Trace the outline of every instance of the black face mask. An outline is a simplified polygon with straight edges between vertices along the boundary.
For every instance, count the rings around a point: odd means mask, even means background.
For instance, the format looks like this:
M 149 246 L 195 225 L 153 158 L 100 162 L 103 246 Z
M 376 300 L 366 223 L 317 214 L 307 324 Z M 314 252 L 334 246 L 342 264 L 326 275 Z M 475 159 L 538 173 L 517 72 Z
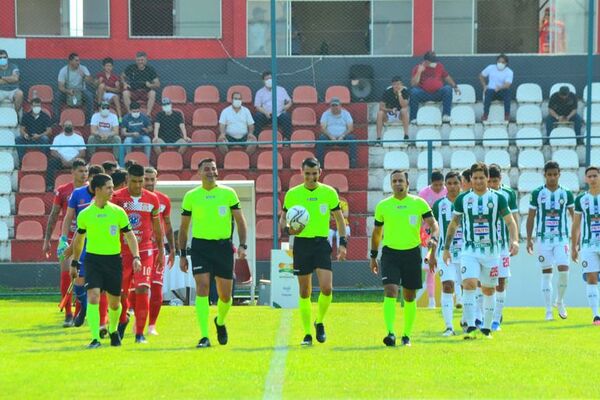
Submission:
M 64 128 L 65 133 L 72 133 L 73 131 L 73 127 L 69 126 L 68 126 Z

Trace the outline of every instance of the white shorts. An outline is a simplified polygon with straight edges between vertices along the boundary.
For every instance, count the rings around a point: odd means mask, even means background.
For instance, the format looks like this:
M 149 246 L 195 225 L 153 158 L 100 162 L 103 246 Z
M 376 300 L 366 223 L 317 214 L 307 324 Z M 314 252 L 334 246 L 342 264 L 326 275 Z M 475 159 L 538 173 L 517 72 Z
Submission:
M 461 275 L 463 280 L 470 279 L 478 279 L 483 287 L 496 287 L 498 283 L 500 265 L 501 261 L 500 257 L 497 255 L 469 254 L 462 253 L 460 262 L 461 266 Z
M 10 91 L 0 90 L 0 101 L 8 100 L 12 102 L 14 101 L 14 99 L 16 92 L 20 89 L 15 89 Z
M 580 253 L 581 264 L 583 273 L 587 273 L 600 272 L 600 251 L 593 249 L 582 249 Z
M 461 276 L 461 272 L 460 263 L 454 262 L 447 264 L 440 258 L 438 262 L 439 271 L 438 271 L 441 282 L 447 281 L 458 282 L 462 281 Z
M 103 101 L 105 101 L 109 102 L 114 97 L 118 95 L 115 93 L 109 92 L 105 92 L 103 96 Z
M 570 252 L 568 243 L 563 241 L 555 243 L 548 243 L 537 240 L 538 264 L 541 269 L 546 269 L 561 265 L 569 266 L 569 258 Z
M 511 269 L 510 271 L 511 259 L 510 254 L 508 249 L 503 249 L 500 253 L 500 266 L 499 271 L 498 278 L 507 278 L 511 276 Z
M 397 112 L 387 112 L 386 114 L 388 123 L 396 123 L 401 121 L 400 113 L 399 111 Z

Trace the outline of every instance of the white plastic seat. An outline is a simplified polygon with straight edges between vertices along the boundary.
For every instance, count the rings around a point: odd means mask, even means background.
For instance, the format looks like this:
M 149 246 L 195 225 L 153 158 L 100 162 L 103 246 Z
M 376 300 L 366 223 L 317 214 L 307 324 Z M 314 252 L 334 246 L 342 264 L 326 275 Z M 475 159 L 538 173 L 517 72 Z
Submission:
M 560 178 L 560 185 L 570 190 L 575 193 L 580 190 L 580 185 L 579 178 L 576 172 L 570 171 L 562 171 Z
M 535 149 L 526 149 L 519 152 L 517 165 L 519 169 L 524 170 L 542 170 L 544 167 L 545 161 L 543 153 L 539 150 Z
M 556 149 L 552 154 L 552 159 L 558 162 L 560 166 L 561 170 L 577 170 L 579 167 L 579 158 L 576 151 L 571 149 Z
M 519 209 L 519 214 L 523 215 L 527 215 L 529 212 L 530 200 L 531 200 L 530 196 L 522 196 L 519 201 L 518 205 Z
M 590 142 L 592 146 L 596 146 L 600 145 L 600 126 L 598 125 L 592 125 L 591 128 L 591 137 Z
M 524 171 L 519 176 L 518 183 L 517 187 L 519 192 L 530 193 L 538 187 L 544 184 L 544 180 L 542 174 L 536 172 L 528 171 Z
M 576 147 L 576 137 L 575 132 L 572 128 L 566 127 L 559 127 L 553 129 L 549 136 L 549 141 L 551 146 Z
M 15 136 L 13 132 L 9 130 L 0 130 L 0 146 L 14 146 L 15 144 Z
M 518 86 L 516 94 L 516 99 L 519 104 L 526 103 L 530 103 L 541 104 L 543 100 L 543 96 L 541 87 L 535 83 L 523 83 Z
M 416 187 L 417 192 L 421 191 L 423 189 L 428 186 L 429 182 L 429 177 L 427 173 L 420 173 L 418 177 Z
M 555 93 L 559 91 L 560 87 L 564 86 L 568 86 L 571 92 L 575 94 L 576 94 L 576 90 L 575 86 L 570 83 L 560 82 L 561 83 L 556 83 L 551 86 L 549 93 L 549 97 L 550 97 Z
M 592 85 L 591 90 L 592 88 L 591 99 L 592 103 L 600 103 L 600 82 L 593 82 Z M 583 101 L 587 103 L 587 90 L 588 86 L 586 85 L 584 88 L 582 95 L 583 99 Z
M 592 103 L 591 108 L 591 123 L 594 124 L 600 124 L 600 103 Z M 588 107 L 584 108 L 583 117 L 584 121 L 587 121 L 587 108 Z
M 14 159 L 11 153 L 7 152 L 0 152 L 0 173 L 8 173 L 13 172 L 15 168 L 15 164 Z
M 10 204 L 8 197 L 4 196 L 0 196 L 0 217 L 8 217 L 11 215 L 11 211 Z
M 508 148 L 509 144 L 508 133 L 506 129 L 502 127 L 490 127 L 485 130 L 483 134 L 483 139 L 484 139 L 483 143 L 484 147 L 499 147 Z M 496 139 L 494 140 L 485 140 L 487 139 Z
M 6 222 L 4 221 L 0 221 L 0 241 L 8 241 L 9 239 L 8 226 Z
M 0 174 L 0 194 L 8 194 L 12 193 L 12 187 L 11 180 L 9 176 L 5 174 Z
M 449 147 L 473 147 L 475 144 L 475 136 L 474 132 L 472 128 L 460 127 L 453 127 L 449 134 Z
M 453 103 L 470 104 L 476 104 L 476 93 L 474 87 L 468 84 L 459 84 L 457 85 L 460 90 L 461 94 L 457 95 L 453 90 Z
M 406 147 L 408 145 L 404 139 L 404 133 L 402 128 L 394 127 L 388 127 L 383 133 L 383 147 Z M 385 142 L 385 140 L 393 140 L 397 142 Z
M 451 169 L 456 170 L 460 170 L 470 168 L 473 164 L 477 162 L 477 158 L 473 152 L 469 150 L 457 150 L 452 153 L 450 164 Z
M 517 147 L 534 147 L 541 148 L 543 144 L 542 138 L 542 134 L 539 128 L 527 127 L 522 127 L 516 134 L 516 143 Z
M 500 149 L 491 149 L 486 152 L 484 162 L 489 165 L 490 164 L 495 164 L 499 165 L 503 169 L 509 169 L 511 166 L 510 154 L 506 150 Z
M 459 105 L 452 108 L 451 113 L 451 123 L 453 126 L 466 125 L 471 126 L 475 124 L 475 115 L 474 111 L 472 107 L 467 105 Z
M 17 114 L 14 108 L 0 108 L 0 127 L 6 127 L 13 128 L 17 126 L 18 124 Z
M 516 123 L 519 125 L 527 125 L 525 124 L 533 125 L 537 125 L 541 124 L 542 120 L 542 113 L 540 108 L 538 105 L 530 104 L 520 105 L 517 110 L 516 119 Z
M 386 153 L 385 153 L 384 157 L 383 164 L 384 169 L 388 170 L 403 169 L 408 169 L 410 166 L 408 155 L 402 151 L 391 151 Z
M 416 147 L 420 148 L 427 147 L 429 140 L 433 141 L 433 147 L 437 147 L 441 146 L 441 136 L 440 132 L 436 129 L 432 128 L 427 128 L 421 129 L 417 132 L 416 138 L 417 142 L 415 143 Z
M 592 148 L 591 151 L 591 158 L 590 156 L 591 165 L 600 165 L 600 148 Z
M 417 165 L 418 170 L 428 170 L 428 151 L 424 151 L 418 154 Z M 434 150 L 432 153 L 432 169 L 443 169 L 443 159 L 442 154 L 438 151 Z
M 502 124 L 506 124 L 504 112 L 504 105 L 497 103 L 492 103 L 489 112 L 487 120 L 483 123 L 486 125 Z
M 383 193 L 392 193 L 391 182 L 391 174 L 387 173 L 383 179 L 382 184 L 382 189 Z
M 425 105 L 420 107 L 417 113 L 417 126 L 442 126 L 442 115 L 440 109 L 435 106 L 431 106 Z

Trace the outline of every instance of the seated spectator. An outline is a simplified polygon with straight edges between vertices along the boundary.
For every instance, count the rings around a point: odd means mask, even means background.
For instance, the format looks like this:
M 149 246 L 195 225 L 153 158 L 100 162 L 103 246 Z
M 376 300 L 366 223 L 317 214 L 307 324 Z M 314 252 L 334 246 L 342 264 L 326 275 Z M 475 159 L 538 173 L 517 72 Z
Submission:
M 413 68 L 411 82 L 412 87 L 410 95 L 410 115 L 411 123 L 416 123 L 417 111 L 421 102 L 433 101 L 437 102 L 442 101 L 443 105 L 442 122 L 450 122 L 450 116 L 452 104 L 452 88 L 457 94 L 461 94 L 460 90 L 452 78 L 445 69 L 442 63 L 438 62 L 437 55 L 432 51 L 428 51 L 423 58 L 423 62 Z
M 159 78 L 155 70 L 152 66 L 147 65 L 147 54 L 144 52 L 137 52 L 136 57 L 135 64 L 129 65 L 122 74 L 123 84 L 123 101 L 125 105 L 127 113 L 131 112 L 130 107 L 132 100 L 138 101 L 147 101 L 147 106 L 148 114 L 151 115 L 153 110 L 156 98 L 156 90 L 160 88 L 160 83 Z
M 109 102 L 102 102 L 99 111 L 93 115 L 90 124 L 91 134 L 88 140 L 88 144 L 94 144 L 110 146 L 112 148 L 115 159 L 119 161 L 120 149 L 121 139 L 119 135 L 119 122 L 117 116 L 110 111 Z M 89 147 L 89 155 L 92 156 L 96 151 L 98 147 Z
M 254 121 L 248 108 L 242 106 L 242 98 L 239 92 L 232 93 L 232 104 L 224 109 L 221 113 L 219 120 L 219 128 L 220 134 L 218 138 L 218 142 L 225 143 L 248 142 L 256 142 L 257 138 L 252 134 L 254 126 Z M 251 146 L 245 146 L 245 151 L 249 154 L 253 154 L 256 150 L 257 146 L 253 145 Z M 227 153 L 232 146 L 220 145 L 219 149 L 222 154 Z
M 339 206 L 342 212 L 344 219 L 346 227 L 345 238 L 349 239 L 351 235 L 351 230 L 349 220 L 349 206 L 348 202 L 346 198 L 339 196 Z M 328 237 L 329 245 L 333 248 L 333 239 L 336 238 L 336 244 L 339 248 L 339 237 L 335 220 L 332 215 L 330 222 L 330 228 Z M 339 192 L 338 188 L 335 188 L 336 192 L 340 193 Z
M 117 162 L 111 161 L 106 161 L 102 163 L 102 168 L 104 169 L 104 173 L 109 174 L 107 175 L 112 175 L 115 171 L 119 169 L 119 166 Z
M 262 76 L 265 86 L 256 92 L 254 104 L 256 111 L 254 115 L 255 127 L 254 136 L 258 137 L 259 133 L 272 121 L 272 112 L 273 108 L 272 101 L 272 75 L 270 71 L 265 71 Z M 287 92 L 283 87 L 277 85 L 277 117 L 278 127 L 283 133 L 285 139 L 290 141 L 292 129 L 291 117 L 288 111 L 292 105 L 292 101 Z
M 72 121 L 66 120 L 63 126 L 63 132 L 54 137 L 50 151 L 46 181 L 46 185 L 47 191 L 52 190 L 57 171 L 67 168 L 71 168 L 73 161 L 77 159 L 84 159 L 86 149 L 83 137 L 78 133 L 74 132 Z
M 7 51 L 0 49 L 0 102 L 1 102 L 7 99 L 14 104 L 15 111 L 19 114 L 23 101 L 23 92 L 19 88 L 20 74 L 18 66 L 9 62 Z
M 505 121 L 510 121 L 510 111 L 512 95 L 511 87 L 513 80 L 513 73 L 512 69 L 508 67 L 508 57 L 504 54 L 500 54 L 496 59 L 496 64 L 490 64 L 480 73 L 479 78 L 483 89 L 484 107 L 482 121 L 487 121 L 492 100 L 502 100 L 504 104 L 504 117 Z
M 577 109 L 578 101 L 576 95 L 570 91 L 569 86 L 561 86 L 558 92 L 555 93 L 550 97 L 548 107 L 548 115 L 546 119 L 546 134 L 549 136 L 556 124 L 562 124 L 573 123 L 575 132 L 578 137 L 576 141 L 580 144 L 584 142 L 579 136 L 581 135 L 582 120 L 581 116 L 577 114 Z
M 61 69 L 58 75 L 58 91 L 55 92 L 53 106 L 54 119 L 58 121 L 60 118 L 61 106 L 66 103 L 67 107 L 81 107 L 85 102 L 86 118 L 88 120 L 92 117 L 94 102 L 92 93 L 86 88 L 86 82 L 93 85 L 93 80 L 87 67 L 81 65 L 79 56 L 75 53 L 71 53 L 68 58 L 68 64 Z
M 140 111 L 140 105 L 136 102 L 132 102 L 130 106 L 131 112 L 125 115 L 122 122 L 121 134 L 124 139 L 125 149 L 126 154 L 130 153 L 132 149 L 132 144 L 151 144 L 152 127 L 152 123 L 148 115 Z M 144 146 L 144 151 L 148 159 L 150 159 L 151 153 L 151 146 Z
M 121 80 L 119 76 L 113 72 L 113 59 L 109 57 L 103 59 L 102 63 L 103 65 L 103 70 L 96 75 L 97 89 L 97 102 L 101 103 L 105 101 L 113 104 L 117 113 L 119 120 L 121 120 L 122 116 L 120 99 L 121 85 Z
M 351 133 L 353 130 L 353 120 L 351 114 L 346 110 L 341 107 L 341 103 L 339 97 L 333 97 L 330 102 L 330 108 L 322 114 L 320 122 L 322 132 L 316 144 L 316 155 L 322 166 L 324 162 L 324 146 L 331 145 L 322 143 L 322 141 L 335 141 L 354 140 L 355 136 Z M 357 159 L 357 145 L 355 141 L 350 143 L 336 144 L 335 145 L 349 146 L 349 153 L 350 165 L 353 169 L 356 165 Z
M 408 139 L 409 125 L 408 105 L 409 91 L 403 84 L 401 79 L 398 75 L 392 78 L 392 85 L 387 88 L 384 92 L 381 100 L 379 104 L 379 108 L 376 125 L 377 141 L 382 139 L 383 124 L 387 122 L 393 123 L 401 120 L 404 131 L 404 139 Z
M 172 107 L 171 100 L 166 97 L 162 99 L 162 110 L 157 115 L 154 125 L 154 136 L 153 143 L 166 144 L 182 144 L 191 142 L 191 139 L 188 137 L 183 117 L 180 112 L 173 112 Z M 177 148 L 181 154 L 185 153 L 187 146 L 181 146 Z M 157 145 L 154 149 L 156 154 L 160 154 L 163 149 Z
M 41 102 L 40 98 L 34 98 L 31 102 L 31 111 L 23 115 L 20 128 L 20 135 L 15 139 L 16 145 L 23 145 L 50 144 L 49 136 L 51 133 L 51 128 L 52 122 L 50 117 L 46 113 L 42 111 Z M 17 151 L 19 160 L 22 161 L 25 152 L 32 148 L 17 147 Z M 44 147 L 39 149 L 37 149 L 47 155 L 49 151 L 48 147 Z

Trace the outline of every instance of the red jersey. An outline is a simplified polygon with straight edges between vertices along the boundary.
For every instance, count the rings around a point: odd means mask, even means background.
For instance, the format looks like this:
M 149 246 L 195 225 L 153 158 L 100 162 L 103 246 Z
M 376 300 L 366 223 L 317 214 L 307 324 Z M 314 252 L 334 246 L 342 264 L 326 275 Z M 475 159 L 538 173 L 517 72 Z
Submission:
M 419 85 L 423 90 L 429 93 L 433 93 L 441 89 L 444 85 L 444 80 L 448 75 L 448 73 L 440 62 L 437 62 L 436 68 L 426 67 L 421 74 Z M 419 65 L 414 66 L 411 77 L 416 75 Z
M 54 195 L 53 204 L 60 207 L 63 218 L 65 217 L 66 211 L 68 207 L 68 202 L 72 192 L 75 188 L 73 182 L 69 182 L 71 183 L 64 184 L 60 186 L 55 190 Z M 70 240 L 73 236 L 77 228 L 76 223 L 76 219 L 74 218 L 71 224 L 69 231 L 68 237 Z
M 171 209 L 171 205 L 170 198 L 164 193 L 157 191 L 152 192 L 158 197 L 160 206 L 159 208 L 159 212 L 161 227 L 164 236 L 166 234 L 165 227 L 165 216 L 170 218 Z
M 105 72 L 104 71 L 100 71 L 96 76 L 96 77 L 100 82 L 105 84 L 108 87 L 114 89 L 118 88 L 116 86 L 117 82 L 120 82 L 120 77 L 114 73 L 111 73 L 109 77 L 107 77 Z
M 132 197 L 126 187 L 115 192 L 111 201 L 125 210 L 129 218 L 133 232 L 137 238 L 139 250 L 147 250 L 153 248 L 153 239 L 154 235 L 153 228 L 153 220 L 159 216 L 160 204 L 157 196 L 148 190 L 142 189 L 142 193 L 140 197 Z M 129 253 L 130 251 L 123 236 L 124 247 L 122 245 L 123 253 Z

